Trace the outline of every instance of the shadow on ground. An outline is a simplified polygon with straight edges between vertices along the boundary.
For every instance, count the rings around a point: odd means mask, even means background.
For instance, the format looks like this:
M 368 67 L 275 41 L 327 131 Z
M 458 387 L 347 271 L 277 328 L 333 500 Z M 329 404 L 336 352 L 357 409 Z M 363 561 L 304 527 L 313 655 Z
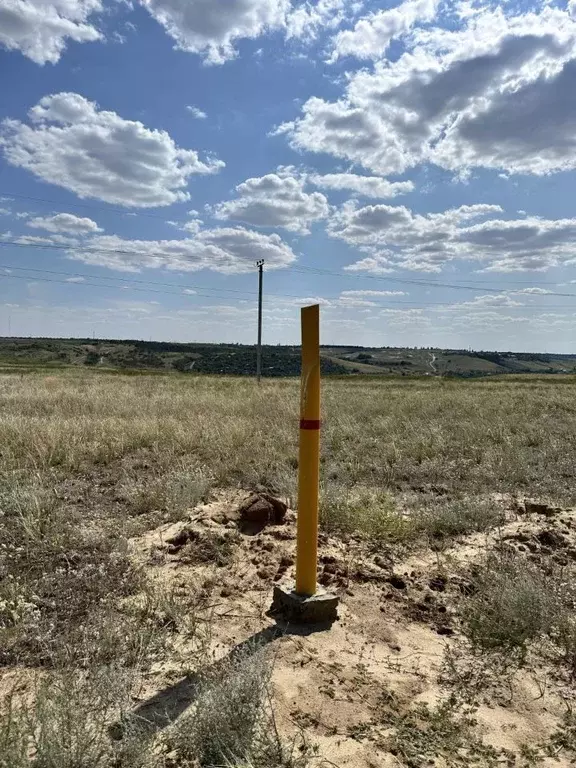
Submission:
M 152 737 L 154 733 L 167 727 L 177 720 L 195 701 L 200 690 L 200 683 L 206 673 L 217 674 L 220 668 L 224 668 L 230 661 L 255 654 L 265 646 L 284 636 L 305 636 L 313 633 L 330 629 L 331 624 L 327 623 L 320 624 L 296 625 L 277 620 L 275 624 L 260 631 L 233 647 L 231 651 L 208 668 L 204 668 L 188 675 L 172 685 L 166 687 L 139 705 L 130 715 L 127 722 L 114 724 L 110 729 L 110 737 L 118 741 L 130 726 L 136 726 L 138 730 Z

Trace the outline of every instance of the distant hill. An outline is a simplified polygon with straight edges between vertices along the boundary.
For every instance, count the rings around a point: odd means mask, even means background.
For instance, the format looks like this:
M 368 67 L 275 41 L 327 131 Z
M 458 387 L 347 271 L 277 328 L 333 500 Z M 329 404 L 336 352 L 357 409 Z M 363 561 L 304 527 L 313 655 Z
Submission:
M 256 354 L 253 346 L 229 344 L 187 344 L 133 340 L 50 339 L 32 338 L 0 338 L 0 368 L 31 367 L 91 366 L 95 368 L 145 370 L 172 370 L 184 373 L 241 375 L 255 375 L 256 363 Z M 262 346 L 262 374 L 269 377 L 295 376 L 300 374 L 300 348 L 288 346 Z M 322 373 L 327 374 L 347 374 L 351 372 L 345 364 L 325 357 L 322 361 Z
M 4 370 L 13 368 L 83 366 L 105 369 L 156 370 L 172 370 L 184 373 L 205 374 L 255 375 L 255 350 L 253 346 L 233 344 L 212 344 L 159 342 L 135 340 L 58 339 L 26 338 L 0 338 L 0 368 Z M 538 373 L 543 374 L 576 373 L 576 355 L 430 349 L 426 348 L 371 348 L 344 346 L 325 346 L 321 350 L 323 374 L 341 375 L 394 375 L 399 376 L 420 375 L 457 377 L 462 378 L 514 373 Z M 269 377 L 295 376 L 300 374 L 300 349 L 296 346 L 263 346 L 263 375 Z

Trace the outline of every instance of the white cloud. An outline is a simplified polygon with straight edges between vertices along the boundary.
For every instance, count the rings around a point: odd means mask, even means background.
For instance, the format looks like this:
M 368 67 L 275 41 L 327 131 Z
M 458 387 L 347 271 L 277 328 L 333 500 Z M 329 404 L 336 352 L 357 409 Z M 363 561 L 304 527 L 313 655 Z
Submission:
M 513 293 L 523 295 L 547 295 L 553 293 L 553 292 L 547 289 L 536 287 L 530 287 L 514 291 Z
M 92 219 L 85 217 L 78 217 L 72 214 L 66 213 L 62 213 L 47 217 L 36 217 L 29 219 L 26 223 L 29 227 L 42 229 L 52 233 L 64 232 L 74 234 L 93 234 L 104 231 Z
M 509 173 L 543 174 L 576 168 L 576 135 L 572 129 L 576 118 L 576 102 L 566 96 L 576 88 L 576 21 L 567 12 L 547 5 L 540 11 L 511 16 L 501 7 L 480 9 L 464 19 L 461 29 L 430 28 L 414 30 L 405 41 L 406 50 L 396 61 L 378 61 L 372 70 L 361 70 L 350 75 L 341 98 L 333 103 L 314 96 L 304 103 L 300 117 L 278 127 L 276 134 L 286 134 L 295 149 L 331 154 L 383 175 L 402 172 L 421 163 L 431 162 L 464 176 L 474 167 L 485 167 Z
M 96 104 L 75 93 L 61 93 L 44 97 L 29 113 L 30 125 L 14 120 L 4 120 L 0 136 L 0 145 L 9 164 L 29 170 L 41 179 L 72 191 L 82 198 L 96 198 L 112 204 L 137 207 L 155 207 L 188 200 L 187 183 L 191 174 L 210 174 L 218 171 L 225 164 L 211 157 L 202 163 L 196 151 L 179 148 L 166 131 L 147 129 L 141 122 L 126 120 L 114 112 L 100 110 Z
M 11 214 L 11 210 L 7 208 L 3 207 L 0 207 L 0 215 L 5 216 L 6 216 Z
M 206 64 L 222 64 L 238 55 L 236 44 L 243 39 L 254 39 L 266 34 L 281 32 L 288 39 L 314 40 L 322 29 L 335 29 L 342 21 L 355 15 L 361 3 L 345 0 L 229 0 L 225 2 L 213 0 L 139 0 L 157 22 L 161 24 L 175 42 L 175 48 L 202 56 Z
M 207 119 L 207 113 L 197 107 L 189 104 L 186 108 L 192 115 L 195 119 Z
M 84 278 L 80 276 L 72 276 L 74 277 L 69 277 L 65 279 L 65 282 L 72 283 L 81 283 L 85 282 L 85 278 Z
M 344 271 L 355 272 L 366 272 L 374 274 L 387 274 L 396 271 L 396 264 L 387 255 L 381 254 L 373 254 L 375 255 L 363 258 L 351 264 L 344 266 Z
M 405 296 L 409 293 L 399 290 L 346 290 L 341 292 L 341 296 L 356 297 L 375 297 L 377 298 L 395 296 Z
M 294 4 L 292 11 L 288 15 L 286 21 L 286 33 L 288 38 L 314 38 L 320 29 L 330 29 L 339 25 L 346 17 L 347 13 L 354 13 L 354 3 L 349 3 L 345 0 L 318 0 L 315 4 L 311 2 L 305 2 L 298 5 Z
M 376 59 L 381 57 L 386 51 L 392 40 L 406 34 L 417 23 L 431 22 L 437 13 L 438 0 L 406 0 L 393 9 L 380 10 L 358 20 L 353 29 L 340 31 L 333 40 L 333 51 L 330 61 L 332 62 L 343 56 L 353 56 L 359 59 Z
M 236 55 L 234 43 L 241 39 L 258 37 L 266 32 L 284 27 L 286 22 L 286 15 L 290 8 L 290 0 L 228 0 L 224 3 L 213 0 L 140 0 L 141 3 L 174 40 L 178 49 L 204 56 L 207 63 L 220 64 Z
M 327 229 L 330 234 L 365 252 L 369 255 L 345 268 L 349 271 L 363 271 L 382 274 L 398 268 L 434 272 L 439 272 L 446 262 L 456 259 L 483 262 L 486 270 L 506 272 L 526 270 L 542 271 L 561 264 L 576 263 L 576 219 L 549 220 L 535 217 L 509 220 L 493 217 L 503 212 L 499 206 L 480 204 L 423 215 L 414 213 L 404 206 L 371 205 L 358 208 L 356 203 L 350 202 L 343 206 L 330 221 Z
M 55 245 L 59 246 L 64 245 L 73 246 L 77 245 L 78 241 L 76 238 L 59 234 L 55 234 L 48 236 L 25 235 L 14 237 L 10 232 L 3 234 L 0 239 L 12 241 L 20 245 Z
M 99 235 L 83 241 L 82 245 L 68 252 L 69 257 L 89 264 L 127 271 L 138 271 L 145 268 L 151 269 L 158 268 L 181 271 L 196 271 L 207 269 L 222 273 L 240 273 L 253 271 L 255 261 L 265 259 L 267 269 L 277 269 L 286 267 L 296 260 L 296 256 L 287 244 L 276 234 L 267 235 L 242 228 L 217 228 L 199 232 L 195 237 L 178 240 L 131 240 L 112 235 Z
M 303 234 L 309 232 L 309 227 L 313 222 L 326 217 L 330 210 L 326 197 L 318 192 L 308 193 L 304 192 L 305 178 L 292 175 L 292 169 L 280 169 L 277 173 L 268 174 L 262 177 L 248 179 L 236 187 L 238 198 L 218 204 L 214 209 L 214 215 L 220 219 L 230 219 L 258 226 L 271 227 L 280 227 Z
M 510 296 L 508 292 L 503 292 L 497 294 L 493 293 L 484 295 L 478 295 L 468 301 L 460 302 L 456 304 L 448 304 L 442 307 L 440 311 L 449 312 L 460 312 L 464 310 L 492 308 L 503 308 L 518 307 L 525 306 L 520 302 L 516 301 Z
M 18 50 L 37 64 L 57 63 L 69 39 L 78 42 L 101 40 L 101 34 L 90 21 L 90 16 L 103 10 L 100 0 L 0 0 L 0 45 L 10 50 Z
M 340 190 L 351 190 L 366 197 L 381 199 L 393 198 L 399 195 L 413 191 L 414 185 L 412 181 L 398 182 L 391 182 L 378 176 L 366 176 L 350 173 L 332 173 L 330 174 L 313 174 L 308 177 L 309 182 L 321 188 Z

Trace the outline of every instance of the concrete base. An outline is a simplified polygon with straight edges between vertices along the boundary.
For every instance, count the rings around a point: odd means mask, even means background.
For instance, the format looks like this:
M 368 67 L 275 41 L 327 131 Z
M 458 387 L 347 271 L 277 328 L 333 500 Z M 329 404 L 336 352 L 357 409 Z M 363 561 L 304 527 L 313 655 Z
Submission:
M 337 608 L 339 600 L 337 595 L 320 590 L 314 596 L 303 596 L 296 593 L 292 586 L 283 586 L 275 585 L 273 595 L 271 613 L 282 617 L 287 621 L 295 623 L 318 624 L 330 624 L 337 619 Z

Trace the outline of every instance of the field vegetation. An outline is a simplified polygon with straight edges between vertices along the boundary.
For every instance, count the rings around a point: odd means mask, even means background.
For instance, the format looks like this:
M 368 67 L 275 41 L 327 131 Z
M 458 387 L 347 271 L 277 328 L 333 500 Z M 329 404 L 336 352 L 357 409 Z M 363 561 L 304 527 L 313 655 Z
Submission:
M 240 378 L 105 373 L 84 367 L 3 374 L 0 378 L 0 762 L 1 768 L 165 768 L 183 766 L 297 766 L 330 758 L 316 742 L 337 736 L 307 713 L 277 710 L 275 669 L 290 663 L 275 651 L 263 612 L 273 584 L 262 563 L 251 566 L 256 545 L 265 557 L 281 543 L 283 563 L 293 552 L 292 522 L 274 538 L 245 536 L 228 518 L 212 520 L 174 556 L 165 548 L 144 547 L 150 536 L 194 524 L 194 510 L 227 509 L 251 491 L 267 491 L 296 507 L 298 380 L 282 378 L 257 384 Z M 321 582 L 341 591 L 347 618 L 369 610 L 373 643 L 392 622 L 448 643 L 440 671 L 424 673 L 448 693 L 425 703 L 373 680 L 354 657 L 354 690 L 362 690 L 368 715 L 340 736 L 396 765 L 565 765 L 576 756 L 572 707 L 576 657 L 573 521 L 570 510 L 576 502 L 576 378 L 509 376 L 484 380 L 342 378 L 326 380 L 323 393 L 321 536 Z M 516 749 L 485 741 L 476 719 L 487 696 L 499 706 L 505 679 L 510 686 L 527 670 L 546 679 L 557 717 L 537 739 Z M 262 595 L 252 640 L 222 656 L 222 616 L 230 625 L 249 593 Z M 152 717 L 142 706 L 165 684 L 186 680 L 187 702 L 174 717 L 160 707 Z M 326 698 L 332 707 L 339 700 L 332 666 Z M 370 765 L 355 753 L 341 765 Z

